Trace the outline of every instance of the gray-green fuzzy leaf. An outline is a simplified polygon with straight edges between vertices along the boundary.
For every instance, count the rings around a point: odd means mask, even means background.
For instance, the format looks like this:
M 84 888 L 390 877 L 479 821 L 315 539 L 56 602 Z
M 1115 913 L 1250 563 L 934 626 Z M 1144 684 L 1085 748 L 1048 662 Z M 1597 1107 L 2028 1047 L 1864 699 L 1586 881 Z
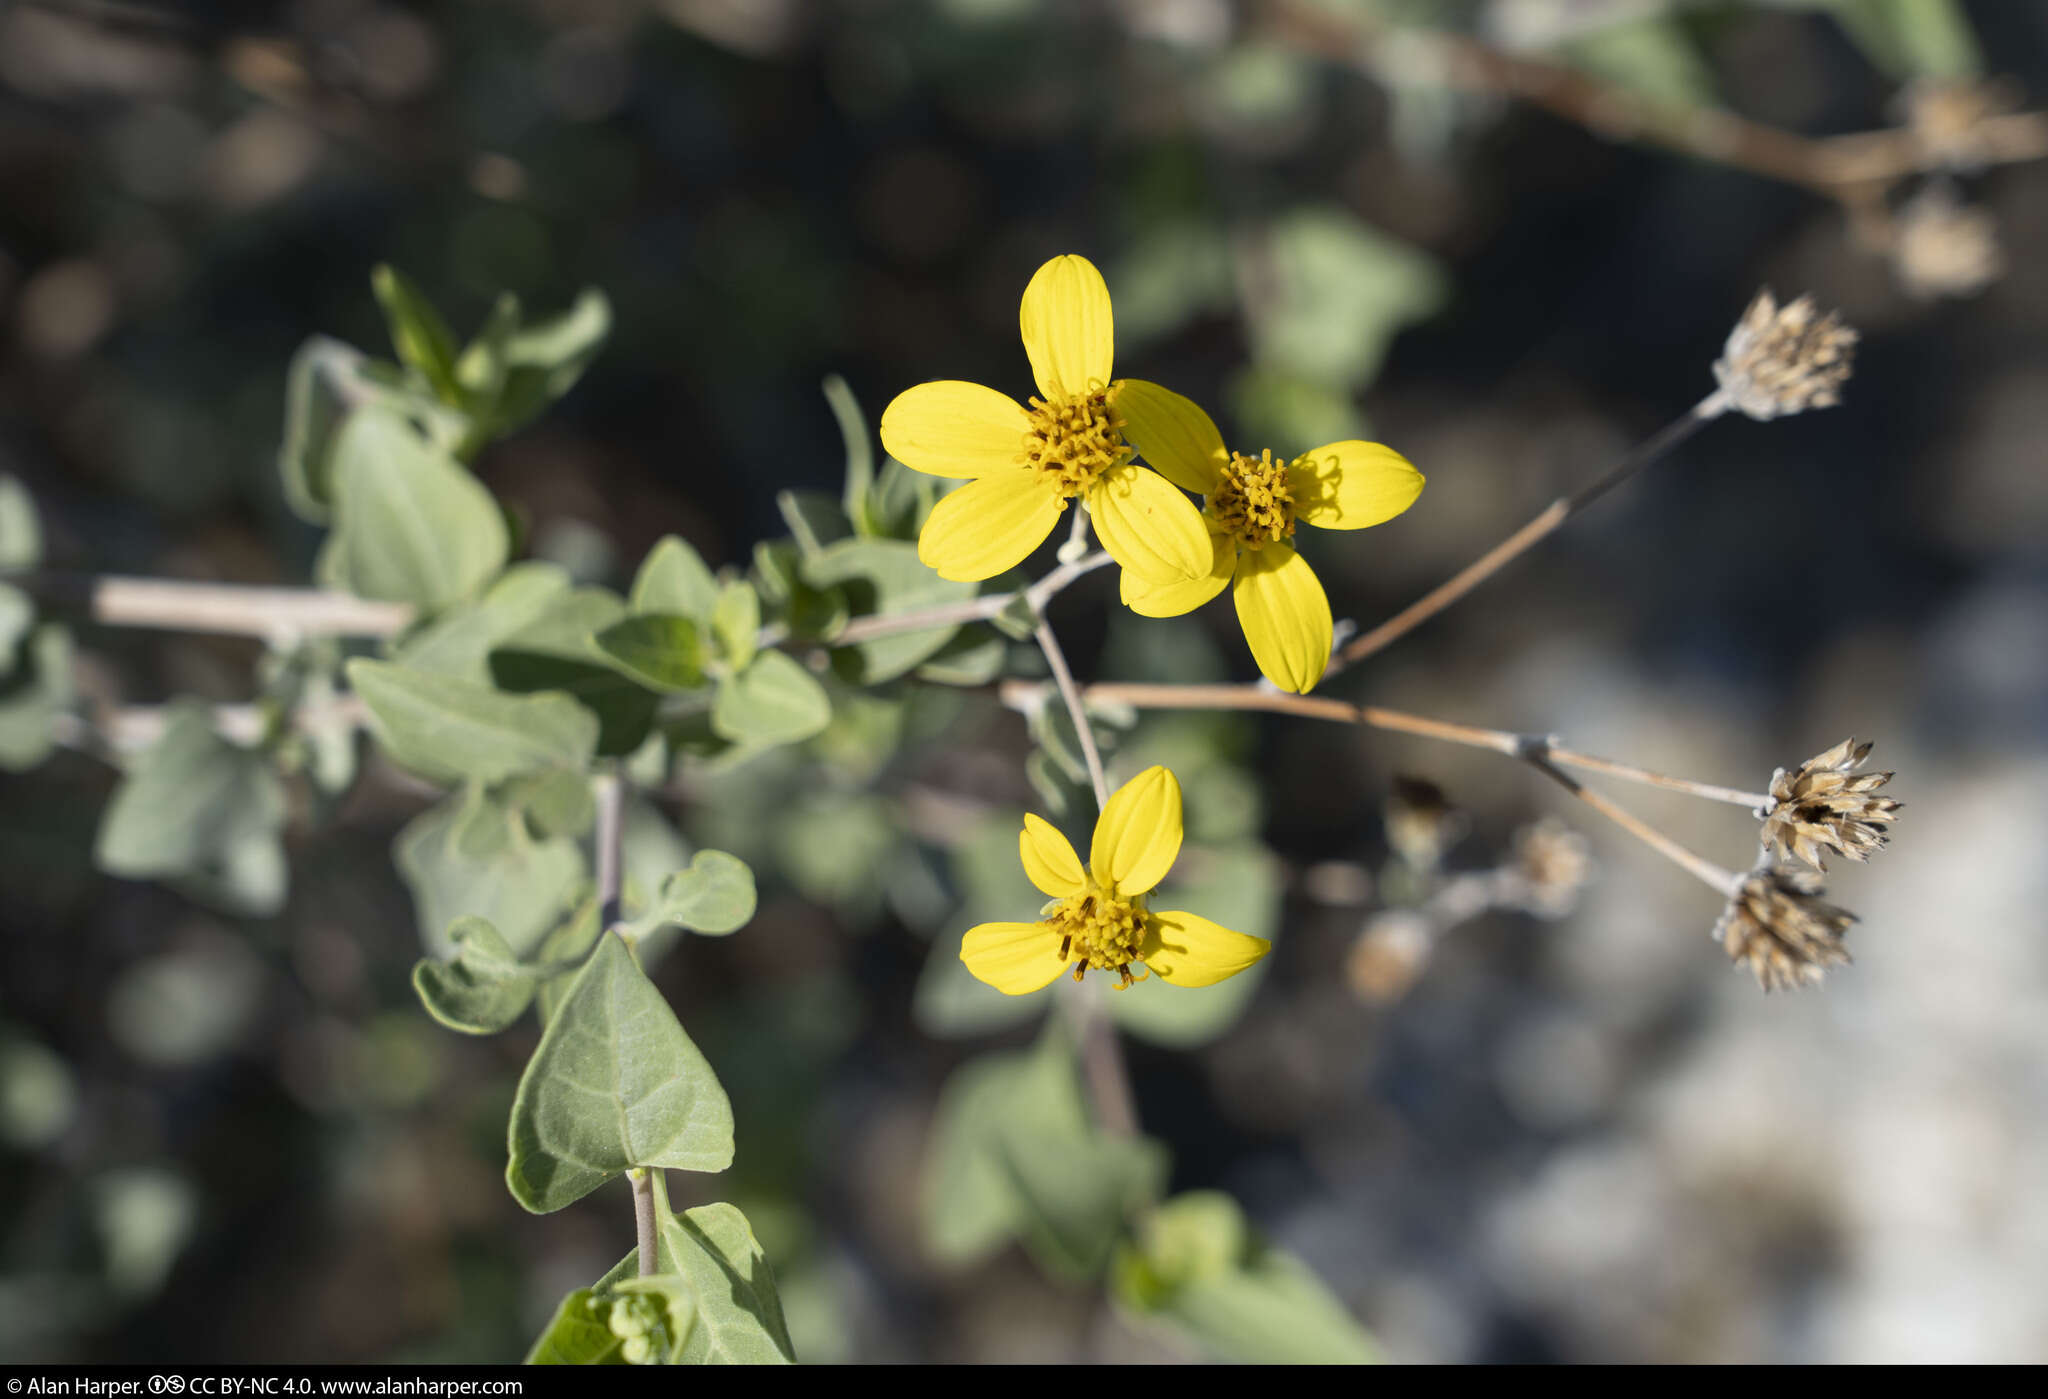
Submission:
M 669 535 L 660 540 L 644 559 L 630 592 L 630 609 L 634 614 L 665 613 L 681 615 L 708 624 L 719 596 L 716 578 L 695 549 L 677 536 Z
M 372 729 L 397 763 L 434 780 L 492 782 L 554 766 L 583 768 L 597 751 L 599 718 L 565 694 L 508 695 L 492 687 L 450 677 L 424 674 L 393 664 L 357 657 L 346 666 L 350 683 L 367 706 Z
M 412 603 L 424 609 L 435 610 L 479 590 L 503 568 L 511 545 L 506 522 L 494 498 L 466 469 L 418 435 L 404 419 L 374 406 L 354 412 L 342 429 L 334 449 L 335 522 L 322 565 L 328 579 L 365 598 Z
M 831 719 L 831 704 L 821 684 L 795 660 L 779 650 L 761 653 L 745 671 L 721 684 L 712 711 L 712 727 L 719 736 L 735 743 L 755 745 L 787 744 L 801 741 L 823 730 Z
M 509 1126 L 507 1184 L 516 1200 L 535 1214 L 562 1209 L 630 1167 L 641 1166 L 720 1172 L 732 1164 L 733 1121 L 729 1102 L 712 1069 L 619 938 L 605 935 L 553 1014 L 520 1083 Z
M 467 1034 L 494 1034 L 512 1025 L 531 1003 L 539 981 L 535 970 L 519 963 L 501 934 L 485 919 L 469 916 L 457 920 L 447 933 L 456 950 L 452 961 L 422 960 L 415 967 L 411 981 L 425 1008 L 441 1024 Z

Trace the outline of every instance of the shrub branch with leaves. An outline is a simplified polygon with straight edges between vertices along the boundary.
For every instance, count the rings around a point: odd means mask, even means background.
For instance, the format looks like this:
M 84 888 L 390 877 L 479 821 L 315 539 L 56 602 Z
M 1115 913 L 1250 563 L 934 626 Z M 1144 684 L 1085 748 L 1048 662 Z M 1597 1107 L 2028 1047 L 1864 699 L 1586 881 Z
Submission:
M 1094 265 L 1070 255 L 1046 263 L 1024 291 L 1019 327 L 1038 393 L 1025 404 L 978 385 L 942 380 L 907 389 L 882 414 L 880 470 L 860 407 L 836 378 L 824 388 L 847 445 L 842 494 L 782 493 L 788 535 L 756 544 L 746 568 L 715 571 L 681 538 L 657 543 L 621 594 L 520 556 L 520 528 L 467 464 L 571 389 L 604 343 L 611 312 L 598 292 L 539 322 L 507 296 L 463 344 L 419 289 L 388 267 L 373 276 L 396 361 L 315 336 L 292 363 L 281 475 L 292 508 L 327 531 L 311 591 L 43 573 L 35 509 L 16 481 L 0 479 L 0 763 L 27 767 L 62 742 L 100 751 L 125 772 L 99 828 L 98 864 L 244 915 L 276 912 L 290 878 L 282 838 L 298 786 L 316 823 L 358 778 L 358 734 L 438 798 L 399 832 L 392 855 L 413 897 L 424 951 L 412 983 L 428 1015 L 460 1034 L 498 1035 L 533 1014 L 541 1026 L 507 1121 L 506 1187 L 526 1210 L 555 1212 L 623 1177 L 634 1207 L 634 1245 L 610 1273 L 565 1297 L 528 1357 L 535 1363 L 777 1363 L 796 1359 L 764 1250 L 732 1204 L 671 1208 L 665 1172 L 723 1173 L 735 1160 L 734 1112 L 718 1074 L 647 973 L 689 935 L 728 936 L 754 917 L 755 874 L 734 854 L 688 847 L 653 802 L 679 770 L 715 774 L 829 740 L 834 724 L 867 722 L 864 696 L 976 691 L 1023 715 L 1035 744 L 1028 771 L 1045 804 L 996 850 L 960 853 L 989 872 L 919 994 L 920 1021 L 944 1021 L 972 997 L 948 966 L 1019 1000 L 960 1022 L 992 1026 L 1052 1010 L 1033 1048 L 974 1058 L 943 1089 L 925 1193 L 933 1250 L 962 1261 L 1017 1240 L 1055 1277 L 1107 1288 L 1120 1311 L 1229 1359 L 1359 1361 L 1374 1358 L 1371 1340 L 1302 1262 L 1260 1240 L 1235 1201 L 1210 1191 L 1165 1198 L 1169 1150 L 1144 1132 L 1120 1047 L 1125 1032 L 1183 1047 L 1216 1035 L 1246 1003 L 1271 942 L 1273 896 L 1255 856 L 1200 844 L 1201 799 L 1168 764 L 1116 750 L 1137 711 L 1262 711 L 1489 749 L 1529 767 L 1714 889 L 1727 904 L 1715 936 L 1767 988 L 1808 984 L 1841 961 L 1849 915 L 1820 898 L 1821 852 L 1867 859 L 1898 810 L 1851 741 L 1750 792 L 1581 753 L 1553 736 L 1487 729 L 1311 693 L 1441 612 L 1706 424 L 1735 411 L 1761 421 L 1837 401 L 1855 334 L 1802 301 L 1759 299 L 1737 327 L 1700 405 L 1387 622 L 1358 634 L 1337 619 L 1295 536 L 1301 524 L 1342 532 L 1391 523 L 1424 493 L 1423 473 L 1380 444 L 1336 441 L 1292 457 L 1234 452 L 1202 407 L 1151 381 L 1113 378 L 1113 303 Z M 1228 591 L 1262 682 L 1247 685 L 1081 682 L 1052 624 L 1052 604 L 1076 581 L 1114 564 L 1122 603 L 1145 618 L 1189 613 Z M 255 702 L 85 713 L 73 693 L 67 613 L 104 625 L 259 635 L 271 646 Z M 1385 987 L 1388 948 L 1413 962 L 1452 924 L 1496 904 L 1557 915 L 1584 872 L 1583 841 L 1547 826 L 1520 843 L 1512 866 L 1435 886 L 1398 929 L 1368 924 L 1353 975 Z M 1752 863 L 1724 869 L 1584 784 L 1568 768 L 1750 808 L 1762 823 Z M 1389 825 L 1408 854 L 1441 848 L 1442 805 L 1423 793 Z M 1034 580 L 1016 573 L 1071 513 L 1056 565 Z

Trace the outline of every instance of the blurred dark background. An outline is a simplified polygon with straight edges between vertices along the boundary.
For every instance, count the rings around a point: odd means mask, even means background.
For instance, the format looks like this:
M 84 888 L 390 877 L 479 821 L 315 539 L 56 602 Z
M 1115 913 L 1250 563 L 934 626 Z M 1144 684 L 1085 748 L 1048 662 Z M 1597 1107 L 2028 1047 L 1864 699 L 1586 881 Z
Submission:
M 1873 211 L 1674 152 L 1615 143 L 1515 99 L 1447 87 L 1422 47 L 1381 44 L 1373 75 L 1304 50 L 1257 0 L 496 0 L 170 5 L 79 2 L 0 5 L 0 467 L 28 484 L 59 567 L 249 582 L 305 582 L 319 535 L 286 511 L 275 467 L 288 358 L 316 331 L 382 352 L 370 266 L 401 266 L 467 331 L 505 288 L 545 310 L 596 284 L 615 305 L 613 338 L 566 403 L 477 463 L 528 523 L 531 552 L 617 584 L 664 532 L 742 565 L 790 486 L 837 490 L 843 451 L 819 381 L 843 373 L 871 415 L 911 382 L 954 376 L 1025 391 L 1015 299 L 1044 257 L 1080 251 L 1104 268 L 1118 309 L 1118 366 L 1209 404 L 1232 442 L 1289 451 L 1360 433 L 1405 452 L 1431 483 L 1408 516 L 1313 554 L 1339 616 L 1377 621 L 1707 393 L 1720 341 L 1757 288 L 1812 293 L 1865 332 L 1844 407 L 1771 424 L 1720 422 L 1451 614 L 1336 684 L 1338 694 L 1480 724 L 1562 733 L 1584 748 L 1741 788 L 1857 732 L 1908 802 L 1896 849 L 1836 875 L 1859 962 L 1820 991 L 1765 999 L 1712 946 L 1713 896 L 1499 758 L 1307 723 L 1227 719 L 1142 729 L 1131 740 L 1206 754 L 1222 835 L 1262 847 L 1280 947 L 1240 1020 L 1202 1048 L 1133 1047 L 1141 1115 L 1176 1150 L 1175 1187 L 1230 1189 L 1404 1360 L 2048 1360 L 2048 942 L 2042 939 L 2048 772 L 2048 265 L 2048 163 L 1956 170 L 1903 182 Z M 373 772 L 330 826 L 294 837 L 292 899 L 278 918 L 236 921 L 89 865 L 112 769 L 71 750 L 0 786 L 0 1359 L 492 1360 L 519 1355 L 556 1300 L 624 1252 L 624 1191 L 534 1220 L 502 1188 L 503 1117 L 532 1031 L 464 1041 L 427 1021 L 406 984 L 418 937 L 388 842 L 426 798 Z M 775 1264 L 802 1356 L 849 1360 L 1155 1358 L 1178 1353 L 1009 1254 L 944 1268 L 920 1245 L 919 1168 L 937 1085 L 974 1050 L 1027 1034 L 933 1011 L 923 963 L 961 929 L 960 811 L 996 830 L 1032 801 L 1016 717 L 968 698 L 815 772 L 707 780 L 668 811 L 689 835 L 755 860 L 765 896 L 754 928 L 684 947 L 659 978 L 731 1089 L 743 1147 L 732 1175 L 676 1187 L 743 1205 Z M 1457 31 L 1669 104 L 1718 106 L 1809 136 L 1887 127 L 1949 50 L 1887 49 L 1841 5 L 1323 0 L 1347 24 Z M 1546 811 L 1586 831 L 1596 872 L 1568 917 L 1491 912 L 1441 937 L 1429 963 L 1367 976 L 1355 940 L 1400 895 L 1382 808 L 1398 774 L 1434 780 L 1468 816 L 1449 866 L 1482 868 Z M 1083 677 L 1252 676 L 1227 606 L 1175 624 L 1138 623 L 1097 574 L 1056 616 Z M 252 644 L 82 630 L 82 689 L 105 705 L 251 695 Z M 2048 7 L 1943 4 L 2020 106 L 2048 100 Z M 1753 837 L 1740 810 L 1622 792 L 1681 839 L 1732 866 Z

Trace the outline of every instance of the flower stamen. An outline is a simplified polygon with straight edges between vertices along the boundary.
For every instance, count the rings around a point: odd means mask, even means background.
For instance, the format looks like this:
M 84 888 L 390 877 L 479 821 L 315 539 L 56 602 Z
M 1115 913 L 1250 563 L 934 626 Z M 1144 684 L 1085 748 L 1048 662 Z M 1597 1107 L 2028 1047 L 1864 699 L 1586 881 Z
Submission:
M 1018 460 L 1056 482 L 1064 500 L 1085 493 L 1103 474 L 1129 460 L 1134 451 L 1124 437 L 1124 422 L 1111 408 L 1107 388 L 1048 400 L 1032 397 L 1028 411 L 1029 425 Z
M 1206 509 L 1215 524 L 1237 540 L 1242 547 L 1254 551 L 1291 537 L 1295 529 L 1295 506 L 1285 463 L 1274 460 L 1269 448 L 1256 458 L 1237 452 L 1223 469 L 1217 490 L 1207 498 Z
M 1087 970 L 1116 971 L 1124 987 L 1135 983 L 1129 967 L 1138 959 L 1147 921 L 1142 899 L 1123 900 L 1091 882 L 1084 890 L 1058 901 L 1044 921 L 1061 936 L 1061 960 L 1073 960 L 1073 979 L 1081 982 Z

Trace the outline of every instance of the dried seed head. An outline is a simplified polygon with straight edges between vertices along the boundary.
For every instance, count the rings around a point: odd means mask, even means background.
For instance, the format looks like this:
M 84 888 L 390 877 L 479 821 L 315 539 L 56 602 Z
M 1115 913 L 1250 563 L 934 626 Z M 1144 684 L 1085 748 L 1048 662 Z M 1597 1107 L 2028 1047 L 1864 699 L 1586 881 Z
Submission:
M 1900 280 L 1909 293 L 1923 299 L 1968 297 L 1979 292 L 2003 276 L 2005 262 L 1997 235 L 1996 220 L 1987 209 L 1964 203 L 1946 181 L 1929 184 L 1898 212 L 1889 251 Z
M 1994 119 L 2019 109 L 2022 95 L 2010 81 L 1986 81 L 1975 79 L 1930 79 L 1913 83 L 1902 96 L 1906 123 L 1925 160 L 1932 165 L 1966 171 L 1981 167 L 1996 154 L 1997 141 L 1987 128 Z
M 1803 296 L 1781 307 L 1768 289 L 1759 294 L 1729 336 L 1722 357 L 1712 366 L 1717 380 L 1735 408 L 1759 422 L 1839 403 L 1841 386 L 1850 376 L 1857 331 L 1841 323 L 1836 313 L 1819 314 L 1810 297 Z
M 1593 863 L 1585 837 L 1555 817 L 1547 816 L 1518 830 L 1513 839 L 1514 861 L 1505 871 L 1510 877 L 1514 903 L 1525 911 L 1543 918 L 1558 919 L 1571 911 L 1592 870 Z
M 1467 820 L 1451 803 L 1441 788 L 1424 779 L 1397 775 L 1384 805 L 1385 834 L 1389 844 L 1409 867 L 1426 872 L 1436 869 L 1446 851 L 1464 835 Z
M 1828 967 L 1851 962 L 1842 937 L 1856 916 L 1821 899 L 1822 885 L 1816 874 L 1795 868 L 1761 865 L 1738 884 L 1713 933 L 1737 966 L 1747 965 L 1765 992 L 1817 984 Z
M 1874 745 L 1851 738 L 1806 761 L 1790 773 L 1781 768 L 1775 771 L 1769 788 L 1774 804 L 1767 810 L 1761 835 L 1763 844 L 1805 862 L 1817 871 L 1825 871 L 1822 850 L 1831 850 L 1859 863 L 1887 844 L 1888 834 L 1881 827 L 1895 820 L 1902 803 L 1892 798 L 1875 794 L 1895 775 L 1890 772 L 1856 774 Z
M 1376 915 L 1368 921 L 1346 957 L 1346 980 L 1356 996 L 1367 1003 L 1382 1004 L 1398 1000 L 1411 988 L 1429 962 L 1439 931 L 1435 921 L 1423 913 L 1407 910 L 1389 910 Z

